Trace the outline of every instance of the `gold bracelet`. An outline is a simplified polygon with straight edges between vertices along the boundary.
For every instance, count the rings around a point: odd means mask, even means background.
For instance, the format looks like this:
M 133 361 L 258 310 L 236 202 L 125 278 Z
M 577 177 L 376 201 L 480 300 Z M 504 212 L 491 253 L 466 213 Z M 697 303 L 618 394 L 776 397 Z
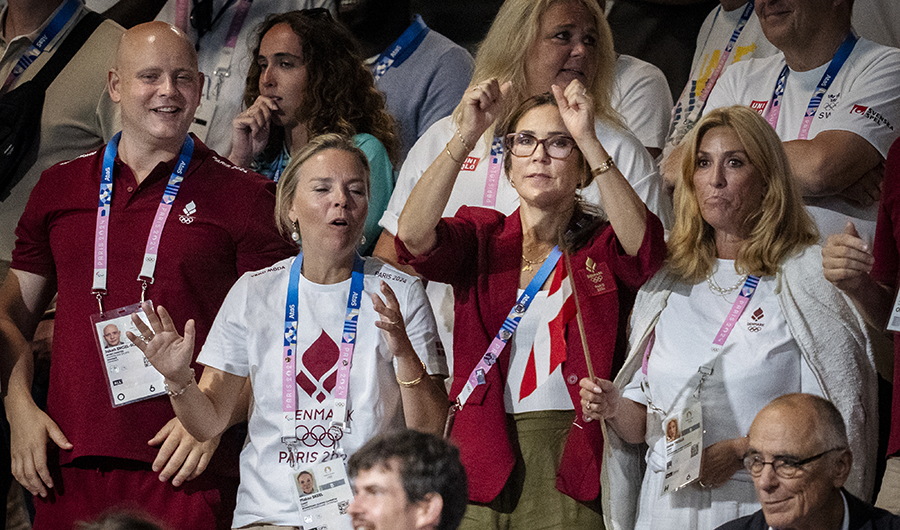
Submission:
M 458 164 L 462 164 L 463 162 L 464 161 L 458 160 L 453 156 L 451 150 L 450 152 L 449 141 L 448 143 L 445 150 L 448 155 L 451 159 L 453 161 Z
M 615 167 L 615 163 L 611 155 L 605 162 L 596 168 L 591 170 L 591 176 L 595 177 Z
M 180 390 L 176 391 L 171 390 L 169 386 L 168 382 L 164 382 L 164 388 L 167 394 L 171 397 L 177 397 L 182 395 L 191 385 L 195 383 L 195 370 L 192 368 L 190 368 L 191 378 L 189 382 L 183 386 Z
M 399 377 L 399 375 L 395 373 L 395 377 L 398 384 L 402 386 L 407 388 L 412 387 L 420 383 L 427 374 L 427 369 L 423 361 L 419 358 L 420 363 L 422 368 L 422 374 L 417 378 L 413 380 L 409 381 L 402 381 Z
M 464 148 L 467 152 L 471 152 L 472 148 L 469 147 L 466 142 L 461 133 L 461 130 L 457 127 L 456 134 Z

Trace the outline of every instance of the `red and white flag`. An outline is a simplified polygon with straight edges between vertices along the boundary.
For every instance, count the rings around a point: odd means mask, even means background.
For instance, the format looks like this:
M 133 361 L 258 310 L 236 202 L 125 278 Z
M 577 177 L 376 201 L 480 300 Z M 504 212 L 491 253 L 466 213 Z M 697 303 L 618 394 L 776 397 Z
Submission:
M 527 363 L 526 368 L 520 388 L 519 400 L 526 398 L 548 379 L 550 375 L 566 358 L 566 349 L 565 332 L 566 324 L 575 317 L 576 313 L 575 299 L 572 295 L 571 285 L 567 278 L 566 268 L 561 258 L 555 269 L 548 294 L 547 307 L 547 313 L 555 316 L 545 325 L 539 326 Z

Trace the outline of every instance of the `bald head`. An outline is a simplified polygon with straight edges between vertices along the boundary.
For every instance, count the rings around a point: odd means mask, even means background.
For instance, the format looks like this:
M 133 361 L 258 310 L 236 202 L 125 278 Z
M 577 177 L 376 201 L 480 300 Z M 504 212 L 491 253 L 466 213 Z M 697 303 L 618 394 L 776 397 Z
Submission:
M 155 21 L 136 26 L 124 33 L 120 42 L 114 69 L 110 71 L 108 87 L 112 100 L 120 104 L 123 130 L 120 154 L 127 152 L 130 157 L 150 152 L 177 153 L 182 146 L 200 101 L 204 77 L 199 71 L 196 51 L 184 33 L 169 24 Z
M 839 527 L 843 516 L 843 504 L 840 491 L 851 471 L 852 455 L 848 448 L 845 426 L 839 411 L 829 402 L 819 397 L 807 394 L 789 394 L 776 399 L 759 412 L 750 428 L 746 464 L 750 470 L 766 522 L 772 527 L 799 530 L 815 530 Z
M 198 61 L 195 49 L 187 35 L 177 27 L 161 21 L 153 21 L 137 25 L 128 30 L 122 35 L 116 57 L 115 70 L 129 65 L 134 61 L 140 62 L 141 53 L 148 47 L 161 48 L 177 53 L 185 53 L 190 57 L 192 66 L 196 70 L 198 66 Z

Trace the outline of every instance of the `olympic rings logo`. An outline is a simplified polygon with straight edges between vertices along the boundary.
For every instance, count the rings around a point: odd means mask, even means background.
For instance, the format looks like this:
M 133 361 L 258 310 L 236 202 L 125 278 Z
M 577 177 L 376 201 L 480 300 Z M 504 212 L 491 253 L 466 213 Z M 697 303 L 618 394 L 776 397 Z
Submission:
M 300 443 L 304 444 L 307 447 L 314 447 L 320 445 L 324 447 L 333 447 L 343 436 L 343 432 L 339 427 L 334 427 L 327 429 L 322 425 L 316 425 L 311 428 L 298 424 L 295 430 L 295 435 Z

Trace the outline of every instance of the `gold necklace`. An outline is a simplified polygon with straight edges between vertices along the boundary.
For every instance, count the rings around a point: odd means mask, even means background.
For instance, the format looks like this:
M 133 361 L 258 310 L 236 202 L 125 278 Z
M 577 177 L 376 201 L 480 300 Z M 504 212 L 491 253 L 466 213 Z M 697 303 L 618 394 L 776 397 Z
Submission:
M 522 260 L 526 263 L 521 269 L 522 272 L 528 272 L 533 270 L 533 265 L 538 265 L 543 263 L 549 256 L 552 251 L 552 248 L 544 257 L 538 260 L 532 261 L 525 257 L 524 252 L 522 255 Z

